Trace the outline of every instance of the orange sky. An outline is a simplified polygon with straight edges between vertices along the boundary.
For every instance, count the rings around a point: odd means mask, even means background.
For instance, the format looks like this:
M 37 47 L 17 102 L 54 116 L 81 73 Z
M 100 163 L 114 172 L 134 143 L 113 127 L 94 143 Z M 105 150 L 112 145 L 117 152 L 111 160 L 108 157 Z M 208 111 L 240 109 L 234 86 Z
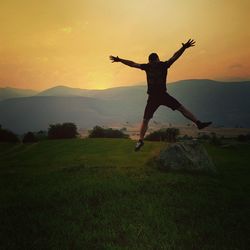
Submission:
M 105 88 L 126 85 L 131 85 L 141 82 L 145 82 L 145 72 L 136 69 L 128 68 L 121 64 L 111 64 L 107 57 L 112 54 L 141 63 L 147 62 L 148 53 L 157 52 L 162 60 L 167 60 L 183 43 L 190 38 L 197 40 L 197 46 L 188 50 L 172 67 L 169 71 L 168 81 L 192 78 L 206 78 L 223 80 L 242 79 L 250 79 L 250 31 L 249 27 L 250 19 L 250 0 L 188 0 L 66 0 L 45 0 L 41 1 L 29 0 L 1 0 L 0 7 L 0 87 L 7 87 L 28 88 L 40 90 L 57 85 L 64 85 L 83 88 Z

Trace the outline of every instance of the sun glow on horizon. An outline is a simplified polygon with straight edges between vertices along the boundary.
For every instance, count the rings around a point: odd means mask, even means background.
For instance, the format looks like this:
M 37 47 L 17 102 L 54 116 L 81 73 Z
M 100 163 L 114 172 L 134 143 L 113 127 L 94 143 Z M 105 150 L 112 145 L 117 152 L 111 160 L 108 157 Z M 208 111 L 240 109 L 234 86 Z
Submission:
M 119 86 L 130 85 L 140 82 L 145 82 L 145 74 L 139 70 L 129 68 L 117 63 L 112 63 L 108 60 L 109 55 L 115 55 L 141 63 L 147 62 L 148 54 L 154 51 L 158 53 L 162 60 L 167 60 L 187 39 L 192 38 L 197 41 L 197 46 L 185 52 L 169 71 L 168 81 L 171 82 L 183 79 L 198 78 L 205 78 L 222 80 L 239 79 L 250 79 L 250 33 L 248 26 L 250 19 L 248 12 L 250 8 L 250 2 L 246 0 L 235 1 L 231 0 L 222 0 L 218 1 L 210 0 L 199 1 L 193 0 L 188 1 L 182 0 L 129 0 L 125 1 L 121 0 L 74 0 L 70 1 L 56 0 L 37 2 L 26 0 L 21 1 L 15 0 L 11 1 L 3 0 L 0 4 L 0 11 L 1 17 L 0 28 L 0 87 L 6 86 L 41 90 L 57 85 L 61 85 L 89 89 L 102 89 Z

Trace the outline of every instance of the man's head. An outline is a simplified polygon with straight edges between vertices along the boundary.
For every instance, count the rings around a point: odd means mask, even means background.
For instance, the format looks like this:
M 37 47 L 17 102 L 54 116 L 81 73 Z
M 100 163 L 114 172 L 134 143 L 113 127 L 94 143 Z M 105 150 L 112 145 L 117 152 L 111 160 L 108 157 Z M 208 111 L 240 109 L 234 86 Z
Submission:
M 151 53 L 148 58 L 148 61 L 151 62 L 158 62 L 159 60 L 159 58 L 157 54 L 155 53 Z

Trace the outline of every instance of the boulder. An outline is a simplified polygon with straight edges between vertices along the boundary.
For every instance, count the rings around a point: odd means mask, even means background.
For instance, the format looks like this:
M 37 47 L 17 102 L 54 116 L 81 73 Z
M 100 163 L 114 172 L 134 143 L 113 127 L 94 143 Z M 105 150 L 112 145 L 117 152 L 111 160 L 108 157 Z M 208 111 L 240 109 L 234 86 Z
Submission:
M 216 169 L 211 158 L 209 156 L 205 148 L 202 144 L 197 141 L 189 141 L 185 142 L 179 142 L 171 144 L 161 151 L 159 157 L 158 155 L 157 161 L 161 168 L 169 170 L 183 170 L 199 172 L 216 173 Z

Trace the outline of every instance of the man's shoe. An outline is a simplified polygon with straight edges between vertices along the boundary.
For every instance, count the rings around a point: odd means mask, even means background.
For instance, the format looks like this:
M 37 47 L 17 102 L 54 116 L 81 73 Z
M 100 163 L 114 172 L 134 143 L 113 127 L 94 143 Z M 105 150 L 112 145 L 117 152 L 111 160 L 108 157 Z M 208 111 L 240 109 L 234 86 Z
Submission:
M 206 127 L 207 127 L 213 123 L 211 122 L 205 122 L 197 121 L 196 126 L 197 124 L 198 129 L 202 129 Z
M 135 151 L 139 151 L 140 149 L 144 144 L 143 140 L 139 140 L 136 144 L 135 147 Z

